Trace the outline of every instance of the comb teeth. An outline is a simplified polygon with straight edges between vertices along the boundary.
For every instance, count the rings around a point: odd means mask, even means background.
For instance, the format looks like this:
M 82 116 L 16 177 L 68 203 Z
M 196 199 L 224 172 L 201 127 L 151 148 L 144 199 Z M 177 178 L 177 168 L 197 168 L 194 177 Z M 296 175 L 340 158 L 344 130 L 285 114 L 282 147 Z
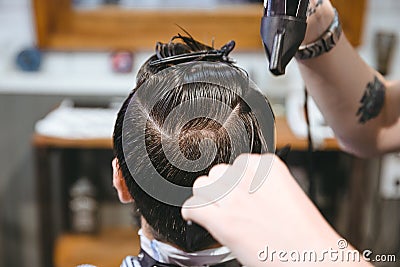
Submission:
M 231 41 L 226 44 L 219 50 L 214 49 L 201 51 L 184 53 L 179 55 L 173 55 L 165 51 L 168 44 L 157 43 L 156 48 L 156 54 L 158 59 L 153 61 L 148 64 L 151 66 L 157 66 L 163 64 L 177 64 L 194 61 L 203 61 L 212 60 L 230 63 L 232 63 L 235 61 L 229 57 L 229 53 L 234 49 L 235 45 L 235 41 Z

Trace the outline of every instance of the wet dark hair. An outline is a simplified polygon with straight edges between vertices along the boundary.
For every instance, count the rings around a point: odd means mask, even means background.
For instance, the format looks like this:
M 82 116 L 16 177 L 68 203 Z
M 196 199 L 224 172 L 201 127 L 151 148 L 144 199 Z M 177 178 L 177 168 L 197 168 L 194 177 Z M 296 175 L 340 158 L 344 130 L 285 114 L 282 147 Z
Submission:
M 186 223 L 181 216 L 181 208 L 160 202 L 149 195 L 140 187 L 134 177 L 144 180 L 153 178 L 150 169 L 154 169 L 165 179 L 175 184 L 183 186 L 192 186 L 197 177 L 207 174 L 212 167 L 220 163 L 232 163 L 233 140 L 241 140 L 250 144 L 247 153 L 261 153 L 267 151 L 267 141 L 261 130 L 255 114 L 242 97 L 254 88 L 236 84 L 234 77 L 238 76 L 248 81 L 247 73 L 235 66 L 227 56 L 235 44 L 231 42 L 219 50 L 195 41 L 192 37 L 177 35 L 168 43 L 158 43 L 156 47 L 156 53 L 145 62 L 139 71 L 137 77 L 137 85 L 124 102 L 118 114 L 114 130 L 113 138 L 115 155 L 118 160 L 120 169 L 138 210 L 152 228 L 155 238 L 161 241 L 172 243 L 189 252 L 203 250 L 216 243 L 210 234 L 200 226 L 192 227 L 189 232 Z M 223 80 L 224 86 L 205 81 L 189 83 L 159 93 L 159 100 L 155 106 L 150 106 L 137 93 L 140 87 L 157 74 L 162 76 L 157 78 L 159 83 L 169 83 L 168 79 L 163 77 L 162 70 L 170 70 L 174 78 L 179 80 L 183 76 L 191 75 L 205 78 L 212 77 Z M 172 123 L 167 123 L 165 118 L 178 106 L 184 102 L 189 105 L 196 105 L 197 98 L 205 98 L 222 103 L 230 108 L 231 112 L 222 123 L 211 119 L 220 111 L 210 106 L 202 107 L 209 116 L 198 117 L 187 122 L 180 128 Z M 161 142 L 169 142 L 173 136 L 178 140 L 179 147 L 177 151 L 168 151 L 173 154 L 181 153 L 190 161 L 195 161 L 202 156 L 211 162 L 206 168 L 192 172 L 178 168 L 176 164 L 172 164 L 167 157 Z M 146 120 L 145 141 L 147 156 L 134 151 L 139 137 L 144 131 L 135 127 L 124 129 L 123 125 L 126 120 L 133 121 Z M 211 146 L 200 149 L 201 144 L 205 139 L 213 141 L 215 150 L 211 151 Z M 245 133 L 236 130 L 238 124 L 244 125 Z M 144 164 L 143 157 L 149 157 L 151 164 Z M 185 72 L 181 71 L 177 66 L 186 66 Z M 130 131 L 123 139 L 124 131 Z M 189 64 L 198 61 L 203 64 Z M 124 148 L 128 143 L 129 151 Z M 131 106 L 133 98 L 135 103 Z

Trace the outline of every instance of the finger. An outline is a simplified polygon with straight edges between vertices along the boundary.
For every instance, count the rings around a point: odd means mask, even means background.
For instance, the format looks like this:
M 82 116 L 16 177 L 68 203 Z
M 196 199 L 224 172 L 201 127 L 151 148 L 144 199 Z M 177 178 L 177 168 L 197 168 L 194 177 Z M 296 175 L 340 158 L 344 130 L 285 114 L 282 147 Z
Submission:
M 227 216 L 224 209 L 223 209 L 218 206 L 218 202 L 200 207 L 195 208 L 191 208 L 192 204 L 191 203 L 192 201 L 197 202 L 197 200 L 193 197 L 188 200 L 184 205 L 181 210 L 182 217 L 189 222 L 193 221 L 198 224 L 205 228 L 216 240 L 222 244 L 224 244 L 225 237 L 229 231 L 227 233 L 227 222 L 231 222 L 227 220 Z
M 208 176 L 201 176 L 194 181 L 193 190 L 193 199 L 189 202 L 192 207 L 198 207 L 203 206 L 216 201 L 221 197 L 226 190 L 225 190 L 224 186 L 217 182 L 218 180 Z
M 206 228 L 211 226 L 217 219 L 220 213 L 219 211 L 219 207 L 214 203 L 209 204 L 201 206 L 197 206 L 197 203 L 201 202 L 205 202 L 206 200 L 196 196 L 193 196 L 186 201 L 182 207 L 181 212 L 182 215 L 185 220 L 191 220 L 201 225 Z
M 215 170 L 214 177 L 206 176 L 200 177 L 197 179 L 193 188 L 193 195 L 199 197 L 196 206 L 201 206 L 210 203 L 218 201 L 225 197 L 236 187 L 239 180 L 236 174 L 236 170 L 231 169 L 231 167 L 224 166 L 226 167 L 221 166 L 220 168 Z
M 234 161 L 233 166 L 236 170 L 238 175 L 240 175 L 240 182 L 238 187 L 251 193 L 259 189 L 263 184 L 267 178 L 270 172 L 272 165 L 275 160 L 276 156 L 272 154 L 242 154 Z
M 251 154 L 245 153 L 247 154 L 242 154 L 238 157 L 235 160 L 232 166 L 233 166 L 234 172 L 238 177 L 240 181 L 238 185 L 239 189 L 249 190 L 248 189 L 253 177 L 258 164 L 260 155 L 258 154 Z
M 208 176 L 212 178 L 213 180 L 217 180 L 218 179 L 225 174 L 227 170 L 230 166 L 231 165 L 225 164 L 219 164 L 215 166 L 210 170 L 210 171 Z
M 209 176 L 203 175 L 204 176 L 199 176 L 195 181 L 193 184 L 193 189 L 197 189 L 210 184 L 213 182 L 211 178 Z
M 215 198 L 218 198 L 227 193 L 233 186 L 238 184 L 234 182 L 237 181 L 237 180 L 233 174 L 229 171 L 232 166 L 227 164 L 221 164 L 214 166 L 210 171 L 208 176 L 209 176 L 212 181 L 208 187 L 209 188 L 204 188 L 204 190 L 211 190 L 215 192 L 214 194 Z
M 214 214 L 218 213 L 217 211 L 219 208 L 217 204 L 215 202 L 204 205 L 198 205 L 198 203 L 203 203 L 207 201 L 207 199 L 205 199 L 199 196 L 192 196 L 192 197 L 185 201 L 185 202 L 182 207 L 181 211 L 182 215 L 185 220 L 193 220 L 197 222 L 208 222 L 209 218 L 211 220 Z
M 259 156 L 258 161 L 256 167 L 253 171 L 254 172 L 254 176 L 249 185 L 248 189 L 250 193 L 254 193 L 255 192 L 262 187 L 268 178 L 271 172 L 274 163 L 278 158 L 276 155 L 272 154 L 265 154 Z

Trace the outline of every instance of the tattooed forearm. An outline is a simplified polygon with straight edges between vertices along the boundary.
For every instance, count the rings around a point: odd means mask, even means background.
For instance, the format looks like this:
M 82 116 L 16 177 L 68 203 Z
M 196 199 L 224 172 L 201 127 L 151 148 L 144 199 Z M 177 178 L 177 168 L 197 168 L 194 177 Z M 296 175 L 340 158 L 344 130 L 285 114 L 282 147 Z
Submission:
M 386 89 L 383 83 L 375 76 L 374 81 L 368 83 L 365 93 L 360 101 L 361 105 L 356 114 L 359 118 L 359 122 L 363 124 L 372 119 L 378 116 L 382 109 L 384 103 L 385 97 L 385 93 Z

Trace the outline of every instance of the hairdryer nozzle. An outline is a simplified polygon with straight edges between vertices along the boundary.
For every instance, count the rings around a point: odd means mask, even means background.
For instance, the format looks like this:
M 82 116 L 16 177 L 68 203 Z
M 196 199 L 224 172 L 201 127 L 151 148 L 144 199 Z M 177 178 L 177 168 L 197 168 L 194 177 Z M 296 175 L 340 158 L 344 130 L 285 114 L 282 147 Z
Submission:
M 266 52 L 270 63 L 269 68 L 274 75 L 281 75 L 285 73 L 286 66 L 295 55 L 305 36 L 306 28 L 306 8 L 303 7 L 308 5 L 308 0 L 304 1 L 300 0 L 268 0 L 268 1 L 265 7 L 265 13 L 261 23 L 261 35 Z M 296 10 L 298 12 L 290 12 L 292 10 Z

